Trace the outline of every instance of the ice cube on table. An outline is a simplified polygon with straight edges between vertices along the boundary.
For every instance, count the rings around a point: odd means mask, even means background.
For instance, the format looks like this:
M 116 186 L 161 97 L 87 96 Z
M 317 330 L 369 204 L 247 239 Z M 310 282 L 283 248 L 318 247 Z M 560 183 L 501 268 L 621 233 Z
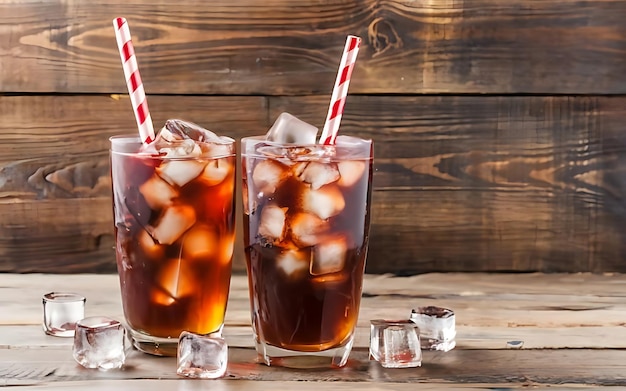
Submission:
M 119 368 L 124 364 L 126 357 L 126 351 L 127 341 L 123 325 L 117 320 L 106 317 L 97 316 L 82 319 L 76 325 L 76 332 L 74 337 L 73 352 L 74 359 L 82 366 L 88 368 L 96 368 L 104 370 Z
M 342 271 L 344 267 L 345 263 L 348 246 L 346 238 L 342 236 L 337 236 L 326 238 L 316 245 L 314 247 L 313 255 L 310 267 L 310 271 L 311 275 L 319 275 L 335 273 Z
M 341 192 L 336 185 L 331 184 L 322 187 L 316 190 L 312 189 L 306 189 L 302 195 L 302 207 L 304 211 L 314 214 L 323 220 L 325 220 L 340 213 L 345 208 L 345 201 Z
M 281 242 L 284 236 L 286 215 L 288 208 L 278 206 L 274 204 L 269 204 L 262 208 L 259 225 L 258 234 L 270 242 Z
M 143 196 L 149 207 L 157 210 L 171 204 L 173 199 L 178 196 L 178 191 L 158 175 L 154 175 L 150 178 L 139 187 L 139 191 Z
M 327 231 L 329 226 L 327 221 L 325 221 L 314 215 L 309 213 L 299 212 L 290 217 L 288 224 L 291 234 L 291 239 L 297 246 L 302 247 L 311 246 L 319 243 L 322 238 L 322 234 Z
M 286 250 L 280 253 L 276 258 L 276 264 L 278 268 L 284 272 L 287 276 L 292 278 L 303 277 L 309 269 L 310 265 L 311 253 L 310 249 L 294 250 Z
M 153 299 L 160 304 L 167 305 L 172 304 L 175 300 L 183 297 L 192 295 L 196 289 L 195 278 L 195 272 L 191 263 L 187 260 L 181 258 L 173 259 L 168 260 L 159 272 L 157 276 L 157 284 L 167 295 L 160 295 L 157 290 L 153 296 Z
M 196 220 L 195 210 L 190 206 L 182 204 L 184 205 L 173 205 L 165 209 L 165 210 L 156 223 L 156 224 L 149 232 L 153 238 L 161 244 L 165 244 L 168 245 L 173 243 L 181 237 L 185 231 L 195 224 Z
M 252 181 L 257 191 L 261 192 L 265 195 L 270 195 L 274 193 L 277 187 L 289 174 L 289 168 L 283 164 L 273 160 L 262 160 L 255 165 L 252 174 Z
M 340 173 L 335 163 L 309 162 L 301 162 L 302 168 L 299 170 L 297 177 L 303 182 L 311 184 L 312 189 L 316 190 L 325 185 L 337 181 L 340 177 Z
M 282 144 L 288 144 L 311 145 L 316 144 L 318 128 L 288 113 L 282 112 L 278 117 L 266 135 L 266 140 Z
M 420 345 L 420 333 L 417 325 L 408 320 L 390 320 L 376 319 L 371 321 L 370 336 L 370 357 L 377 361 L 385 368 L 408 368 L 421 366 L 422 355 Z
M 185 233 L 181 242 L 181 251 L 184 258 L 189 260 L 204 259 L 209 259 L 214 257 L 218 250 L 220 244 L 218 240 L 218 235 L 215 229 L 205 224 L 196 224 Z
M 228 347 L 226 341 L 217 333 L 206 335 L 200 335 L 186 331 L 183 331 L 180 335 L 178 344 L 177 357 L 177 374 L 184 377 L 206 379 L 215 379 L 224 376 L 227 368 L 228 360 Z
M 353 161 L 347 160 L 349 161 L 342 161 L 337 164 L 338 169 L 340 177 L 337 184 L 342 187 L 350 187 L 354 185 L 362 176 L 365 170 L 366 164 L 364 161 L 352 160 Z
M 455 323 L 455 313 L 450 309 L 433 306 L 420 307 L 411 311 L 410 319 L 419 327 L 422 349 L 433 350 L 448 351 L 454 348 L 456 344 L 455 341 L 456 334 Z
M 43 295 L 43 327 L 46 334 L 59 337 L 73 337 L 75 332 L 75 324 L 84 317 L 84 310 L 86 301 L 85 297 L 75 293 L 67 292 L 51 292 Z

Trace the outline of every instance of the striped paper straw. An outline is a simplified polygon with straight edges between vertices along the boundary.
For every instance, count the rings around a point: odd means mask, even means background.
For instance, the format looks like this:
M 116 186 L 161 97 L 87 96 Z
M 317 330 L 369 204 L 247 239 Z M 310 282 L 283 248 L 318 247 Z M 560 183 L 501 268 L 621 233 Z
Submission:
M 322 133 L 319 140 L 319 144 L 330 145 L 334 144 L 339 128 L 347 96 L 351 76 L 359 49 L 361 41 L 360 37 L 349 35 L 347 38 L 334 87 L 326 120 Z
M 144 89 L 142 81 L 139 73 L 138 66 L 128 24 L 125 18 L 120 18 L 113 19 L 113 24 L 115 29 L 117 42 L 128 90 L 136 120 L 141 140 L 143 143 L 148 144 L 155 140 L 155 135 L 153 125 L 149 111 Z

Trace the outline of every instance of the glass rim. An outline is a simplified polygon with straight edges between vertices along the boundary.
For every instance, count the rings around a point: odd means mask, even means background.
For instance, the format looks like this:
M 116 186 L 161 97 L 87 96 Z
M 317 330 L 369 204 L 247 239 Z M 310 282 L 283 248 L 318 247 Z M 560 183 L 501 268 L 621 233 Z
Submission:
M 134 156 L 146 159 L 153 159 L 173 161 L 176 160 L 208 160 L 232 157 L 236 156 L 236 140 L 227 136 L 219 136 L 226 142 L 205 142 L 205 144 L 233 146 L 232 153 L 215 155 L 185 156 L 168 157 L 154 153 L 138 151 L 128 151 L 123 149 L 124 146 L 135 145 L 141 145 L 141 141 L 139 135 L 127 134 L 109 136 L 110 145 L 109 150 L 111 154 L 123 156 Z M 115 145 L 121 146 L 120 150 L 116 150 L 112 147 Z

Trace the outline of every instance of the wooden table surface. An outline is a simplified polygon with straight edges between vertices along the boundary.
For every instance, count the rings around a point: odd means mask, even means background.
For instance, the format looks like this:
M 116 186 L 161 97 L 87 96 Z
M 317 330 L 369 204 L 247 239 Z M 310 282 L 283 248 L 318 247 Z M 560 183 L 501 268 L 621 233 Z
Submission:
M 86 316 L 103 315 L 122 318 L 117 275 L 84 275 L 0 274 L 0 386 L 16 386 L 29 390 L 55 389 L 64 390 L 130 390 L 149 389 L 153 391 L 210 389 L 215 390 L 416 390 L 470 389 L 475 390 L 544 388 L 569 390 L 592 389 L 620 389 L 626 387 L 626 274 L 473 274 L 454 273 L 396 277 L 385 275 L 367 275 L 355 346 L 346 368 L 323 370 L 293 370 L 256 364 L 252 345 L 246 277 L 233 276 L 224 333 L 229 345 L 229 364 L 226 376 L 219 380 L 192 380 L 176 377 L 176 358 L 153 357 L 136 351 L 131 352 L 122 370 L 101 371 L 84 369 L 74 362 L 71 353 L 72 339 L 47 336 L 42 329 L 42 295 L 50 291 L 75 291 L 87 296 Z M 376 318 L 407 318 L 412 308 L 425 305 L 437 305 L 452 308 L 456 312 L 457 347 L 449 352 L 424 352 L 422 368 L 384 369 L 368 358 L 369 320 Z M 507 349 L 507 341 L 523 340 L 523 349 Z

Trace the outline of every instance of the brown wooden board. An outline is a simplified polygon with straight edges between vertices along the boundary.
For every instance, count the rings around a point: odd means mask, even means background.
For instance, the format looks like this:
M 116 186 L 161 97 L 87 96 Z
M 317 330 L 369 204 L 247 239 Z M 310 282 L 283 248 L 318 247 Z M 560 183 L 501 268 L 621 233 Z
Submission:
M 346 35 L 355 33 L 364 39 L 351 86 L 352 93 L 475 93 L 622 94 L 626 92 L 626 23 L 626 3 L 618 0 L 600 0 L 585 2 L 576 0 L 508 1 L 491 0 L 422 2 L 365 0 L 299 1 L 296 7 L 292 0 L 223 0 L 206 3 L 190 0 L 153 2 L 117 0 L 108 1 L 68 2 L 61 0 L 23 1 L 1 0 L 0 6 L 0 89 L 4 92 L 121 93 L 125 88 L 111 21 L 114 17 L 125 16 L 129 21 L 146 90 L 154 94 L 330 94 Z
M 94 275 L 0 274 L 0 308 L 6 310 L 0 318 L 0 386 L 21 386 L 34 389 L 141 389 L 136 382 L 143 381 L 155 390 L 188 390 L 192 389 L 247 390 L 331 389 L 335 390 L 484 389 L 553 389 L 557 390 L 622 389 L 626 384 L 626 361 L 624 315 L 626 308 L 623 298 L 626 275 L 578 273 L 555 274 L 463 273 L 431 273 L 407 277 L 395 277 L 387 275 L 366 275 L 354 350 L 345 368 L 328 370 L 300 370 L 266 366 L 255 363 L 246 276 L 233 276 L 223 334 L 229 346 L 229 363 L 227 373 L 223 380 L 186 382 L 175 375 L 176 359 L 155 357 L 134 351 L 129 352 L 124 369 L 107 371 L 89 370 L 80 367 L 72 358 L 72 339 L 46 336 L 41 328 L 41 294 L 60 287 L 86 296 L 86 316 L 105 315 L 122 319 L 118 280 L 116 275 Z M 455 310 L 457 348 L 448 352 L 424 351 L 421 368 L 385 369 L 368 358 L 369 320 L 377 318 L 398 319 L 418 305 L 440 305 Z M 523 348 L 507 349 L 506 341 L 522 340 Z
M 623 131 L 626 97 L 592 97 L 354 96 L 348 98 L 342 132 L 375 140 L 375 166 L 371 237 L 368 271 L 373 273 L 392 272 L 409 274 L 430 271 L 625 271 L 623 227 L 626 222 L 624 176 L 626 141 Z M 80 272 L 114 270 L 108 154 L 108 136 L 135 131 L 128 96 L 89 95 L 85 96 L 0 96 L 0 250 L 2 271 Z M 281 111 L 288 111 L 321 127 L 328 103 L 325 96 L 278 98 L 257 97 L 151 96 L 150 101 L 156 126 L 171 117 L 183 117 L 235 138 L 263 133 Z M 244 270 L 240 241 L 237 246 L 235 270 Z

